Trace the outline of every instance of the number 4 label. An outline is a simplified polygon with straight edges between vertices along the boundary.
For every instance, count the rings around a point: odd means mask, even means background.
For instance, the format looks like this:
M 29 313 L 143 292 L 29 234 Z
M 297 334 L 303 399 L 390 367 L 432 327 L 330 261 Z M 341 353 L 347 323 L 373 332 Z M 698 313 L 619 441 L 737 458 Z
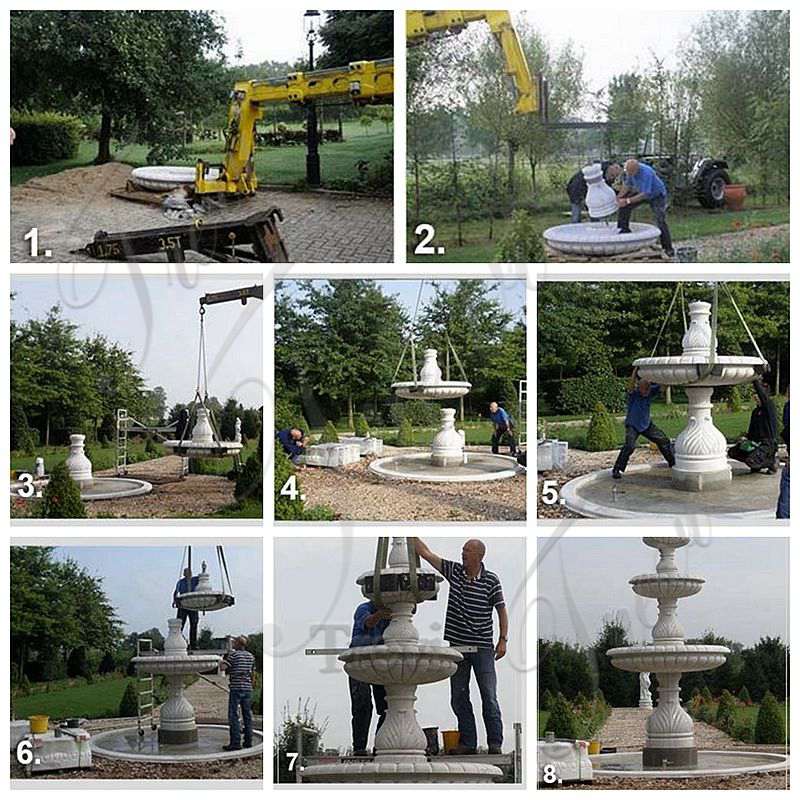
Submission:
M 305 495 L 300 493 L 297 487 L 296 475 L 290 475 L 280 490 L 279 495 L 286 497 L 293 501 L 299 497 L 301 501 L 305 500 Z

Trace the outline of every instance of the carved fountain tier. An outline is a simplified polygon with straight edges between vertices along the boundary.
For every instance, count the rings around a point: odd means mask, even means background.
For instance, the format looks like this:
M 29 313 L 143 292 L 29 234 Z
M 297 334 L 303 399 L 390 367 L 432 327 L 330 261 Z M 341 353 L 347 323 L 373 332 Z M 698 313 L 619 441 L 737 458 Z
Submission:
M 193 428 L 191 439 L 165 440 L 163 445 L 167 450 L 176 455 L 192 457 L 222 457 L 236 455 L 242 450 L 244 444 L 240 441 L 221 441 L 215 436 L 208 410 L 203 406 L 197 406 L 196 422 Z
M 512 477 L 519 472 L 515 457 L 465 451 L 464 433 L 455 429 L 456 409 L 443 407 L 441 411 L 441 427 L 432 440 L 430 452 L 405 454 L 378 459 L 369 464 L 370 470 L 386 478 L 436 482 L 467 482 L 497 480 Z M 398 397 L 413 400 L 417 399 L 438 401 L 456 399 L 465 396 L 472 387 L 468 381 L 452 381 L 444 379 L 442 371 L 437 362 L 437 349 L 426 349 L 418 380 L 393 383 L 391 387 Z
M 386 719 L 375 737 L 375 758 L 370 761 L 318 765 L 305 768 L 303 782 L 329 783 L 333 782 L 446 783 L 460 782 L 487 783 L 503 776 L 500 769 L 489 764 L 453 761 L 429 761 L 426 755 L 427 739 L 417 720 L 415 708 L 417 685 L 442 681 L 453 675 L 463 656 L 457 649 L 442 645 L 422 644 L 413 621 L 414 608 L 418 603 L 436 599 L 441 575 L 417 565 L 412 545 L 406 537 L 393 537 L 387 566 L 382 566 L 356 579 L 364 595 L 378 606 L 390 609 L 391 620 L 383 636 L 383 644 L 348 649 L 339 656 L 348 675 L 359 681 L 385 686 L 387 705 Z M 378 565 L 387 555 L 380 550 L 387 540 L 379 542 Z
M 684 386 L 688 401 L 688 424 L 675 440 L 675 465 L 672 469 L 673 484 L 678 488 L 693 491 L 704 491 L 728 484 L 732 479 L 732 472 L 727 457 L 727 443 L 724 435 L 715 427 L 712 417 L 712 396 L 715 387 L 736 385 L 752 381 L 765 368 L 765 362 L 759 357 L 717 355 L 717 342 L 709 323 L 712 305 L 702 300 L 689 303 L 690 323 L 682 341 L 683 354 L 678 356 L 640 358 L 634 361 L 640 377 L 658 384 Z
M 682 673 L 704 671 L 716 668 L 725 663 L 729 649 L 718 645 L 686 645 L 683 631 L 677 619 L 677 600 L 699 593 L 705 579 L 679 573 L 675 558 L 675 550 L 689 543 L 689 537 L 644 537 L 643 542 L 659 551 L 660 557 L 655 573 L 636 576 L 629 581 L 637 595 L 658 600 L 658 619 L 652 630 L 653 641 L 651 645 L 614 648 L 606 652 L 614 666 L 625 671 L 656 673 L 658 684 L 658 702 L 656 710 L 648 717 L 646 724 L 646 742 L 642 754 L 642 765 L 646 769 L 697 767 L 697 749 L 695 744 L 693 720 L 680 705 L 680 680 Z
M 659 229 L 652 225 L 641 223 L 630 223 L 630 233 L 620 234 L 616 224 L 612 221 L 602 221 L 616 214 L 618 209 L 614 190 L 605 183 L 600 164 L 595 163 L 584 167 L 582 171 L 587 184 L 586 203 L 591 221 L 554 226 L 545 230 L 543 236 L 548 246 L 555 252 L 567 255 L 611 256 L 632 253 L 655 244 L 661 235 Z

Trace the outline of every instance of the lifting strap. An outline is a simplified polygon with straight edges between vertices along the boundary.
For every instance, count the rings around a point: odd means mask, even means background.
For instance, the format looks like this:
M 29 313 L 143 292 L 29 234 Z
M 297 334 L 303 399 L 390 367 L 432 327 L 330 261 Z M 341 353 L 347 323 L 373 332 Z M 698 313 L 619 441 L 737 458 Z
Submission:
M 767 361 L 765 358 L 747 324 L 726 282 L 722 282 L 722 285 L 726 292 L 745 330 L 759 357 L 766 366 Z
M 225 584 L 227 581 L 227 587 L 229 595 L 233 595 L 233 591 L 223 547 L 224 546 L 218 545 L 216 547 L 218 559 L 220 566 L 222 589 L 225 593 Z
M 208 414 L 214 442 L 221 447 L 221 443 L 217 429 L 217 423 L 212 409 L 207 406 L 208 396 L 208 380 L 207 367 L 206 344 L 204 321 L 206 310 L 205 306 L 201 305 L 199 310 L 200 326 L 197 378 L 197 384 L 193 404 L 195 407 L 199 400 L 201 406 L 207 410 Z
M 418 379 L 416 365 L 416 353 L 414 337 L 414 328 L 421 300 L 422 293 L 425 282 L 423 279 L 419 286 L 416 302 L 411 322 L 411 331 L 408 339 L 405 344 L 392 379 L 392 384 L 396 381 L 404 360 L 406 353 L 410 346 L 411 352 L 413 379 L 414 386 L 418 384 Z
M 656 355 L 657 349 L 667 324 L 671 316 L 677 298 L 682 289 L 682 282 L 679 281 L 674 292 L 668 309 L 663 321 L 650 356 L 651 358 Z M 685 317 L 684 318 L 684 329 L 686 328 Z

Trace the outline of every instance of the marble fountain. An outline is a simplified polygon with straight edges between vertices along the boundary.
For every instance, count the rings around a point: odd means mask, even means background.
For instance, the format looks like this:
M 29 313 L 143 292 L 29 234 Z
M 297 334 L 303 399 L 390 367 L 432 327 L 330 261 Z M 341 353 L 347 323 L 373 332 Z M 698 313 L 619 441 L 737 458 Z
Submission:
M 441 644 L 421 643 L 412 617 L 416 604 L 436 599 L 442 576 L 427 568 L 420 567 L 411 541 L 406 537 L 393 537 L 388 551 L 388 538 L 379 540 L 375 569 L 361 575 L 357 580 L 364 597 L 391 610 L 391 619 L 383 637 L 383 644 L 346 649 L 339 657 L 347 674 L 359 681 L 385 686 L 387 699 L 386 719 L 375 737 L 375 757 L 370 760 L 317 765 L 304 768 L 303 783 L 490 783 L 502 777 L 502 769 L 491 764 L 452 760 L 429 761 L 426 755 L 427 739 L 417 719 L 415 708 L 417 686 L 446 680 L 454 673 L 463 656 L 457 649 Z
M 218 671 L 221 656 L 207 653 L 188 653 L 186 642 L 181 635 L 181 619 L 168 619 L 169 632 L 162 653 L 144 654 L 131 659 L 138 675 L 165 675 L 168 687 L 168 700 L 160 707 L 158 728 L 149 730 L 132 727 L 105 731 L 94 735 L 92 742 L 92 754 L 118 760 L 163 763 L 183 763 L 242 758 L 263 752 L 263 732 L 253 730 L 253 747 L 234 751 L 226 751 L 221 748 L 229 742 L 228 725 L 197 724 L 194 709 L 184 693 L 184 680 L 187 676 Z M 209 589 L 209 601 L 203 606 L 209 610 L 220 594 Z M 191 593 L 200 604 L 203 591 L 199 582 L 197 589 Z
M 552 226 L 544 231 L 543 236 L 548 246 L 555 252 L 566 255 L 611 256 L 635 252 L 658 242 L 660 233 L 656 226 L 642 223 L 630 223 L 631 233 L 620 235 L 615 220 L 609 219 L 617 213 L 616 193 L 605 182 L 600 164 L 595 163 L 582 168 L 587 185 L 586 203 L 591 221 Z
M 430 482 L 472 482 L 498 480 L 512 477 L 520 471 L 515 457 L 466 451 L 464 434 L 455 429 L 456 409 L 442 407 L 441 412 L 441 427 L 432 440 L 430 451 L 389 456 L 372 461 L 368 468 L 382 477 Z M 398 397 L 411 400 L 418 399 L 437 401 L 455 399 L 465 396 L 471 388 L 470 382 L 445 380 L 437 361 L 437 349 L 425 349 L 423 356 L 423 364 L 420 370 L 418 380 L 393 383 L 391 387 Z
M 715 388 L 750 383 L 766 369 L 766 362 L 759 356 L 719 355 L 716 340 L 710 324 L 712 304 L 702 301 L 689 302 L 689 324 L 682 340 L 682 353 L 678 355 L 645 357 L 633 361 L 640 377 L 663 386 L 683 386 L 688 399 L 687 424 L 674 441 L 675 466 L 670 469 L 665 463 L 629 465 L 621 481 L 613 481 L 610 468 L 574 478 L 562 487 L 561 497 L 568 508 L 587 517 L 631 517 L 677 515 L 702 515 L 727 519 L 773 517 L 780 476 L 752 475 L 745 465 L 728 460 L 726 437 L 714 426 L 712 397 Z M 747 481 L 760 482 L 758 491 L 747 485 Z
M 628 581 L 638 596 L 658 601 L 658 616 L 652 631 L 652 643 L 610 649 L 606 654 L 615 668 L 636 673 L 655 673 L 658 683 L 656 708 L 647 718 L 645 725 L 646 740 L 642 751 L 610 753 L 590 756 L 595 777 L 619 776 L 649 778 L 674 778 L 707 775 L 723 775 L 788 770 L 788 757 L 780 754 L 734 750 L 720 751 L 703 751 L 696 748 L 693 719 L 680 705 L 680 680 L 683 673 L 712 670 L 724 664 L 730 652 L 724 645 L 685 644 L 685 635 L 677 617 L 678 600 L 699 594 L 705 582 L 703 578 L 681 572 L 677 566 L 676 551 L 690 543 L 690 537 L 643 537 L 644 544 L 659 551 L 659 559 L 654 572 L 635 576 Z
M 239 454 L 243 447 L 242 441 L 220 441 L 217 437 L 212 426 L 209 412 L 205 406 L 199 404 L 196 409 L 196 420 L 190 439 L 174 439 L 166 440 L 162 443 L 164 448 L 173 454 L 188 457 L 218 457 L 233 456 Z

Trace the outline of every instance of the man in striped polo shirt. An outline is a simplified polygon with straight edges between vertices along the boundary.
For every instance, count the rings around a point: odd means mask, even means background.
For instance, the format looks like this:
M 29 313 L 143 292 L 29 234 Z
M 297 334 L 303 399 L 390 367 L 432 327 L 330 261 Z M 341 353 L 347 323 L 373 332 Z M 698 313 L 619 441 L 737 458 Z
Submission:
M 503 730 L 501 713 L 497 697 L 497 681 L 494 662 L 506 654 L 508 627 L 508 617 L 500 581 L 497 575 L 487 570 L 483 564 L 486 548 L 480 540 L 472 539 L 463 544 L 460 563 L 442 558 L 431 551 L 420 539 L 415 538 L 416 553 L 443 575 L 450 585 L 446 615 L 444 637 L 452 647 L 475 646 L 477 651 L 463 654 L 463 658 L 451 679 L 451 706 L 458 720 L 460 739 L 458 747 L 452 752 L 459 755 L 471 755 L 477 752 L 477 731 L 470 695 L 471 670 L 475 673 L 482 704 L 482 714 L 486 730 L 489 754 L 502 753 Z M 499 625 L 499 638 L 495 646 L 493 636 L 493 612 L 496 608 Z
M 228 714 L 230 743 L 222 748 L 229 751 L 252 747 L 253 726 L 251 708 L 253 686 L 252 679 L 255 667 L 255 657 L 247 649 L 247 636 L 238 636 L 233 643 L 233 650 L 224 656 L 221 667 L 226 670 L 229 681 L 229 695 Z M 242 736 L 239 719 L 239 710 L 240 706 L 244 731 Z

